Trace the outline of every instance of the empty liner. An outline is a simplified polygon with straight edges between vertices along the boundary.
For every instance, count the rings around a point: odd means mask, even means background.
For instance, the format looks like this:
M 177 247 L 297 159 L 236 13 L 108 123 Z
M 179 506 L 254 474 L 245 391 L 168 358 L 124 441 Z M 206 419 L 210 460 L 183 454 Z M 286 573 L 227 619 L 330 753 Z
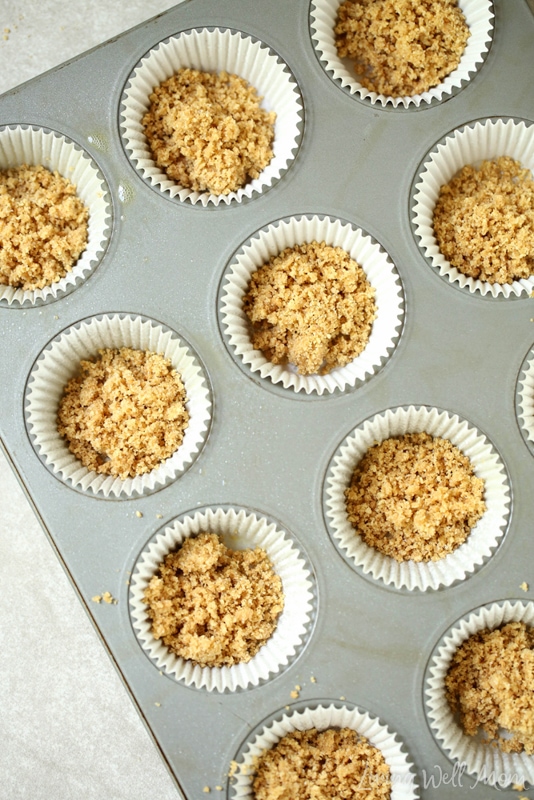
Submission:
M 102 496 L 126 498 L 155 491 L 176 478 L 190 465 L 202 447 L 207 436 L 211 414 L 211 398 L 206 376 L 199 362 L 187 343 L 181 340 L 176 333 L 149 319 L 131 315 L 112 314 L 88 318 L 59 334 L 42 352 L 32 368 L 27 385 L 25 406 L 26 424 L 33 447 L 53 474 L 75 488 Z M 57 415 L 59 403 L 67 383 L 79 370 L 80 360 L 95 357 L 100 349 L 125 347 L 159 353 L 168 358 L 181 377 L 186 393 L 186 407 L 190 416 L 182 443 L 175 453 L 150 472 L 123 480 L 117 477 L 97 473 L 86 468 L 69 450 L 66 442 L 57 432 Z
M 121 118 L 121 131 L 126 149 L 137 170 L 147 182 L 169 196 L 203 205 L 238 202 L 264 191 L 279 179 L 294 158 L 300 138 L 300 124 L 302 120 L 302 99 L 295 80 L 286 64 L 264 44 L 240 32 L 227 29 L 204 29 L 186 31 L 159 44 L 146 55 L 132 73 L 122 97 Z M 142 120 L 150 105 L 149 97 L 155 87 L 183 68 L 189 68 L 207 72 L 225 71 L 245 79 L 263 99 L 261 104 L 265 110 L 276 112 L 272 159 L 259 176 L 238 190 L 225 195 L 214 195 L 207 192 L 197 192 L 179 185 L 168 177 L 155 163 L 145 135 Z
M 95 162 L 80 147 L 57 132 L 26 126 L 3 127 L 0 131 L 0 170 L 5 170 L 27 164 L 31 166 L 41 165 L 53 172 L 56 171 L 75 185 L 77 194 L 89 211 L 87 247 L 67 274 L 52 284 L 36 290 L 25 290 L 0 283 L 0 301 L 8 305 L 34 304 L 40 301 L 52 301 L 71 290 L 89 276 L 102 258 L 110 235 L 111 209 L 107 185 Z
M 426 697 L 426 711 L 432 732 L 449 757 L 464 766 L 467 773 L 493 786 L 505 787 L 513 785 L 534 784 L 534 758 L 523 753 L 504 753 L 497 747 L 484 743 L 482 734 L 471 736 L 464 734 L 458 719 L 451 710 L 445 694 L 445 679 L 456 650 L 472 635 L 485 629 L 492 630 L 510 622 L 523 622 L 530 626 L 534 626 L 534 604 L 517 601 L 505 601 L 484 606 L 458 621 L 440 642 L 429 664 L 425 693 Z
M 265 726 L 254 738 L 245 743 L 242 756 L 236 761 L 237 767 L 231 781 L 230 797 L 241 800 L 253 798 L 252 785 L 256 760 L 267 750 L 271 749 L 284 736 L 297 730 L 302 731 L 314 728 L 320 731 L 330 728 L 350 728 L 367 739 L 369 743 L 381 751 L 384 758 L 390 769 L 392 786 L 391 793 L 391 800 L 410 800 L 419 796 L 416 779 L 412 764 L 396 734 L 380 721 L 365 711 L 348 705 L 331 704 L 308 707 L 301 711 L 288 712 Z
M 419 590 L 423 591 L 449 586 L 469 576 L 490 557 L 504 533 L 509 515 L 509 487 L 504 465 L 486 437 L 458 416 L 435 408 L 410 406 L 390 409 L 367 420 L 347 437 L 333 458 L 328 471 L 325 487 L 325 515 L 334 542 L 354 564 L 366 574 L 398 589 Z M 448 440 L 470 459 L 475 475 L 485 481 L 485 501 L 487 509 L 464 543 L 447 556 L 437 561 L 422 562 L 408 561 L 400 562 L 379 552 L 366 544 L 348 519 L 345 494 L 356 466 L 371 446 L 388 438 L 420 432 Z
M 133 627 L 142 646 L 158 668 L 175 679 L 193 687 L 222 692 L 256 686 L 292 663 L 310 634 L 314 604 L 314 578 L 301 553 L 286 532 L 264 518 L 237 508 L 207 508 L 175 520 L 153 539 L 141 554 L 133 570 L 130 585 L 130 605 Z M 282 582 L 284 595 L 284 608 L 273 634 L 250 661 L 227 667 L 202 667 L 175 654 L 151 633 L 151 623 L 143 597 L 145 589 L 168 553 L 177 550 L 187 538 L 205 532 L 219 534 L 226 546 L 235 550 L 260 547 L 265 551 Z
M 531 349 L 526 357 L 520 372 L 517 390 L 517 402 L 520 427 L 523 434 L 531 451 L 534 449 L 534 349 Z
M 312 38 L 323 67 L 333 80 L 351 94 L 374 104 L 404 108 L 425 106 L 435 101 L 442 101 L 447 99 L 473 77 L 480 68 L 487 54 L 492 39 L 494 14 L 492 0 L 458 0 L 458 4 L 464 15 L 471 34 L 457 68 L 453 71 L 439 84 L 426 92 L 412 96 L 392 97 L 369 90 L 360 83 L 355 72 L 353 61 L 347 58 L 341 59 L 337 53 L 334 30 L 337 20 L 338 10 L 342 0 L 311 0 L 311 22 Z
M 277 221 L 259 232 L 237 252 L 224 279 L 221 298 L 221 317 L 230 346 L 237 357 L 254 373 L 295 392 L 303 391 L 308 394 L 315 392 L 320 395 L 352 387 L 373 375 L 391 355 L 399 339 L 404 313 L 402 288 L 397 271 L 386 252 L 368 234 L 338 219 L 318 216 L 300 216 Z M 336 368 L 325 375 L 300 375 L 292 365 L 275 365 L 266 358 L 261 351 L 253 348 L 250 336 L 251 324 L 243 309 L 243 299 L 254 272 L 286 248 L 308 243 L 314 240 L 342 248 L 361 266 L 374 289 L 377 311 L 367 346 L 357 358 L 343 367 Z
M 534 126 L 528 122 L 511 119 L 492 119 L 488 118 L 471 123 L 452 132 L 429 153 L 420 168 L 415 185 L 412 212 L 413 227 L 421 249 L 433 267 L 437 269 L 440 275 L 470 292 L 497 297 L 529 296 L 534 289 L 534 275 L 526 279 L 516 280 L 509 284 L 490 283 L 465 275 L 454 267 L 441 253 L 434 232 L 433 215 L 441 186 L 447 183 L 466 165 L 480 166 L 483 161 L 495 159 L 501 156 L 509 156 L 534 173 Z

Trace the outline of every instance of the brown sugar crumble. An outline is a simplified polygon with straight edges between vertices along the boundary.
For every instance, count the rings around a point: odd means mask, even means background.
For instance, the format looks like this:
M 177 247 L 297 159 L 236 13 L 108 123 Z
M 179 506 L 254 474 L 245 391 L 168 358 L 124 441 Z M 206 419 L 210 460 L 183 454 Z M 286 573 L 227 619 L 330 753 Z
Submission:
M 0 284 L 12 286 L 27 291 L 41 289 L 63 278 L 71 269 L 87 246 L 89 212 L 76 193 L 76 187 L 57 172 L 53 172 L 40 165 L 31 167 L 26 164 L 0 172 Z
M 158 86 L 150 96 L 150 108 L 143 118 L 146 137 L 157 165 L 173 180 L 183 186 L 199 192 L 207 191 L 215 195 L 225 195 L 242 187 L 251 180 L 256 179 L 272 159 L 273 151 L 275 112 L 268 112 L 261 107 L 261 99 L 254 88 L 241 77 L 226 72 L 212 73 L 184 68 Z
M 252 274 L 243 302 L 244 311 L 252 324 L 251 340 L 254 348 L 262 351 L 267 359 L 276 364 L 294 364 L 300 374 L 327 373 L 336 367 L 346 365 L 362 352 L 367 344 L 376 313 L 375 292 L 361 267 L 341 248 L 314 241 L 285 249 Z
M 484 161 L 479 168 L 469 165 L 464 166 L 451 181 L 441 187 L 433 216 L 434 231 L 441 252 L 455 268 L 464 274 L 491 283 L 508 284 L 515 280 L 529 277 L 534 271 L 534 181 L 531 171 L 523 168 L 519 162 L 506 155 L 493 160 Z
M 433 437 L 423 432 L 390 438 L 370 448 L 356 467 L 350 485 L 345 491 L 348 519 L 368 546 L 398 561 L 437 561 L 453 551 L 464 542 L 486 509 L 484 498 L 484 481 L 474 475 L 470 460 L 448 440 Z
M 117 476 L 123 479 L 148 472 L 172 455 L 182 443 L 189 416 L 185 406 L 186 396 L 182 381 L 169 360 L 159 354 L 124 347 L 119 349 L 102 349 L 94 360 L 81 360 L 79 374 L 68 381 L 58 409 L 58 433 L 67 440 L 69 449 L 87 468 L 101 474 Z
M 339 6 L 337 23 L 334 29 L 338 56 L 353 60 L 355 71 L 361 84 L 369 90 L 391 97 L 411 96 L 423 93 L 436 86 L 458 66 L 470 34 L 465 18 L 456 0 L 347 0 Z
M 144 594 L 148 615 L 152 621 L 152 634 L 177 655 L 205 667 L 222 667 L 250 661 L 271 636 L 275 629 L 284 604 L 284 599 L 281 579 L 275 572 L 266 552 L 260 548 L 241 550 L 229 550 L 217 534 L 205 532 L 187 539 L 178 550 L 168 554 L 151 580 Z
M 480 730 L 486 734 L 488 743 L 497 744 L 503 752 L 524 752 L 530 756 L 534 753 L 534 629 L 522 622 L 510 622 L 493 630 L 485 629 L 469 637 L 458 649 L 453 658 L 445 680 L 446 695 L 452 711 L 458 713 L 465 734 L 472 736 Z
M 320 732 L 314 728 L 304 731 L 294 731 L 281 738 L 277 744 L 260 756 L 256 764 L 252 787 L 254 800 L 313 800 L 317 798 L 334 798 L 343 800 L 389 800 L 391 793 L 391 779 L 390 770 L 381 752 L 356 732 L 349 728 L 337 729 L 331 728 Z

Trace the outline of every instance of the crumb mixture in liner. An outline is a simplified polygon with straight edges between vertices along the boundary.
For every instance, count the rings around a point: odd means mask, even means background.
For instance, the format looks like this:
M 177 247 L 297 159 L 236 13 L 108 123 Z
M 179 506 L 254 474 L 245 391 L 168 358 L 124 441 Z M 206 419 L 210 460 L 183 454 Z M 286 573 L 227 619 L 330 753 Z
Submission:
M 68 444 L 69 449 L 88 470 L 125 479 L 146 473 L 157 467 L 174 453 L 182 443 L 189 419 L 183 382 L 170 361 L 160 354 L 142 350 L 122 347 L 117 349 L 103 348 L 94 358 L 80 361 L 80 370 L 66 385 L 58 409 L 58 431 Z
M 0 171 L 5 175 L 26 165 L 29 169 L 25 183 L 32 191 L 33 199 L 9 197 L 4 193 L 1 201 L 5 214 L 3 230 L 0 234 L 0 258 L 9 274 L 0 275 L 0 300 L 10 305 L 53 300 L 72 289 L 91 274 L 102 258 L 110 232 L 111 211 L 106 184 L 93 160 L 76 145 L 57 133 L 37 128 L 14 126 L 0 129 Z M 73 189 L 62 190 L 61 182 L 65 180 Z M 48 197 L 54 200 L 52 206 L 47 209 Z M 2 251 L 2 237 L 7 237 Z M 20 223 L 14 218 L 19 211 Z M 36 198 L 38 203 L 38 210 L 33 204 Z M 78 222 L 83 224 L 78 233 Z M 0 263 L 0 273 L 5 272 Z M 19 238 L 22 233 L 24 242 Z
M 274 364 L 292 364 L 300 374 L 325 374 L 354 360 L 366 347 L 376 313 L 375 293 L 362 268 L 340 247 L 335 248 L 322 242 L 311 241 L 291 248 L 287 248 L 253 273 L 244 300 L 244 310 L 252 325 L 252 344 Z
M 141 645 L 154 662 L 156 667 L 177 680 L 193 687 L 222 692 L 257 685 L 288 666 L 301 650 L 308 638 L 314 606 L 314 578 L 300 551 L 293 543 L 287 533 L 265 519 L 242 509 L 208 508 L 176 520 L 155 536 L 141 554 L 132 572 L 130 588 L 130 606 L 133 626 Z M 202 534 L 217 535 L 230 550 L 263 550 L 282 584 L 284 609 L 277 618 L 275 628 L 260 648 L 247 660 L 231 664 L 228 649 L 224 650 L 228 663 L 217 666 L 206 666 L 193 659 L 191 650 L 188 658 L 179 655 L 167 646 L 163 638 L 156 638 L 146 602 L 146 591 L 167 555 L 176 551 L 188 540 Z M 203 644 L 201 637 L 186 637 L 187 644 L 196 649 L 197 657 Z M 157 633 L 163 632 L 163 628 L 158 628 Z
M 211 413 L 210 391 L 204 371 L 190 347 L 171 331 L 148 319 L 126 315 L 105 315 L 89 318 L 59 334 L 42 352 L 34 364 L 27 384 L 25 404 L 25 419 L 32 444 L 50 470 L 68 484 L 76 488 L 104 496 L 127 497 L 151 492 L 175 479 L 190 465 L 203 445 L 209 428 Z M 102 349 L 119 349 L 124 347 L 159 354 L 169 360 L 183 382 L 186 398 L 185 405 L 189 418 L 182 442 L 170 457 L 146 473 L 124 478 L 99 473 L 82 465 L 78 458 L 70 452 L 66 441 L 60 436 L 57 426 L 58 407 L 66 385 L 79 371 L 81 361 L 93 359 Z M 98 403 L 92 410 L 98 415 Z
M 438 85 L 458 67 L 470 34 L 465 18 L 456 0 L 358 0 L 344 0 L 339 7 L 335 30 L 337 51 L 341 59 L 348 58 L 354 62 L 355 73 L 364 87 L 370 91 L 392 97 L 419 95 Z
M 365 788 L 361 793 L 362 797 L 383 798 L 394 800 L 412 800 L 419 795 L 413 766 L 397 737 L 388 727 L 365 711 L 346 705 L 339 706 L 331 704 L 311 707 L 298 711 L 289 711 L 263 727 L 246 742 L 237 756 L 231 781 L 231 797 L 235 800 L 255 799 L 268 800 L 275 797 L 286 799 L 313 796 L 309 794 L 288 793 L 289 769 L 277 795 L 262 787 L 258 795 L 254 790 L 255 782 L 264 783 L 258 776 L 258 770 L 264 758 L 269 759 L 273 749 L 291 742 L 283 737 L 293 736 L 309 738 L 311 731 L 325 735 L 327 740 L 339 737 L 339 733 L 343 731 L 343 738 L 352 738 L 351 734 L 355 734 L 361 748 L 358 758 L 363 758 Z M 336 794 L 330 792 L 334 787 L 326 786 L 326 769 L 321 769 L 319 775 L 325 797 L 357 797 L 353 793 L 345 794 L 340 786 L 335 786 Z M 290 763 L 302 764 L 303 754 L 295 744 L 290 749 L 294 758 L 289 755 Z M 339 777 L 350 770 L 350 766 L 341 764 L 336 770 Z M 332 753 L 332 762 L 342 760 L 344 752 Z
M 410 561 L 427 562 L 440 560 L 464 543 L 486 509 L 484 501 L 484 481 L 475 476 L 470 460 L 448 440 L 421 432 L 388 438 L 371 446 L 356 466 L 345 494 L 348 517 L 356 532 L 368 546 L 400 562 Z
M 326 516 L 330 532 L 337 547 L 362 571 L 397 588 L 416 589 L 423 591 L 451 585 L 471 574 L 490 557 L 504 533 L 509 515 L 509 492 L 507 476 L 501 459 L 484 436 L 458 417 L 432 408 L 410 406 L 406 408 L 391 409 L 368 420 L 348 436 L 333 457 L 326 478 Z M 421 433 L 448 441 L 471 462 L 475 476 L 484 482 L 484 495 L 485 511 L 465 541 L 452 552 L 435 561 L 398 560 L 390 555 L 385 555 L 367 544 L 351 523 L 347 510 L 346 492 L 350 484 L 356 467 L 373 446 L 392 438 Z
M 490 661 L 495 658 L 495 648 L 502 647 L 502 635 L 498 632 L 505 629 L 509 634 L 522 629 L 523 625 L 532 630 L 534 625 L 534 604 L 517 601 L 505 601 L 480 608 L 457 622 L 440 642 L 430 661 L 425 691 L 427 712 L 431 728 L 438 742 L 451 759 L 464 765 L 468 774 L 501 788 L 515 784 L 534 783 L 534 761 L 526 752 L 513 752 L 513 740 L 503 727 L 496 730 L 504 738 L 506 751 L 491 740 L 496 729 L 490 724 L 488 730 L 490 738 L 481 730 L 469 736 L 463 729 L 461 713 L 453 711 L 447 697 L 447 676 L 459 649 L 473 636 L 479 637 L 482 631 L 494 631 L 495 640 L 489 654 Z M 514 691 L 521 682 L 521 675 L 527 675 L 530 683 L 527 701 L 532 703 L 531 692 L 534 650 L 512 646 L 508 656 L 498 657 L 494 663 L 497 671 L 491 681 L 492 687 L 486 692 L 484 688 L 485 673 L 489 664 L 480 663 L 479 678 L 482 682 L 476 690 L 478 707 L 477 720 L 480 714 L 492 716 L 496 709 L 493 702 L 498 695 L 507 699 L 501 720 L 520 722 L 519 727 L 526 727 L 528 740 L 532 745 L 532 711 L 525 719 L 523 715 L 526 708 Z M 513 669 L 508 666 L 504 678 L 500 672 L 514 652 L 512 659 L 515 663 Z M 463 676 L 458 682 L 459 686 L 465 685 L 465 667 Z M 471 717 L 467 724 L 470 730 L 475 719 Z M 469 702 L 469 692 L 465 696 Z
M 218 534 L 201 531 L 198 535 L 186 538 L 179 548 L 167 554 L 150 580 L 144 594 L 148 615 L 152 621 L 152 635 L 179 657 L 204 667 L 223 667 L 250 661 L 272 636 L 284 605 L 284 599 L 281 579 L 276 573 L 264 549 L 258 547 L 241 550 L 227 547 Z
M 532 205 L 530 200 L 525 201 L 525 190 L 517 190 L 520 213 L 513 209 L 509 196 L 505 198 L 501 188 L 496 192 L 489 190 L 494 202 L 484 203 L 481 190 L 478 208 L 473 197 L 463 199 L 464 209 L 461 229 L 453 233 L 444 218 L 452 204 L 450 193 L 441 189 L 453 180 L 461 187 L 475 190 L 474 169 L 478 170 L 484 161 L 495 161 L 504 157 L 504 164 L 510 164 L 510 160 L 518 163 L 530 182 L 534 173 L 534 139 L 532 126 L 522 121 L 500 119 L 496 120 L 486 119 L 454 131 L 433 149 L 422 164 L 415 183 L 412 211 L 414 230 L 421 250 L 442 276 L 473 293 L 478 292 L 483 295 L 511 297 L 530 295 L 534 289 L 534 274 L 528 275 L 534 253 L 527 253 L 532 239 Z M 452 253 L 459 250 L 453 239 L 458 239 L 466 254 L 473 256 L 475 268 L 459 270 L 440 249 L 436 233 L 434 216 L 438 202 L 438 223 L 443 229 L 441 235 Z M 498 238 L 501 254 L 499 262 L 487 243 L 490 232 L 494 240 Z M 473 251 L 472 242 L 478 235 L 482 244 Z M 495 172 L 494 168 L 484 167 L 486 174 Z M 460 255 L 458 263 L 461 267 L 465 259 Z M 515 274 L 509 270 L 514 263 L 516 270 Z
M 336 35 L 335 30 L 338 22 L 340 6 L 344 4 L 339 0 L 312 0 L 310 13 L 311 19 L 312 38 L 321 62 L 334 81 L 351 94 L 375 104 L 404 108 L 417 107 L 447 99 L 473 77 L 480 68 L 488 52 L 493 33 L 493 9 L 491 0 L 459 0 L 458 5 L 465 18 L 470 34 L 457 67 L 443 77 L 438 84 L 423 91 L 415 85 L 411 88 L 414 93 L 393 96 L 381 91 L 377 91 L 365 85 L 359 76 L 355 75 L 354 62 L 350 57 L 341 57 L 336 46 Z M 394 49 L 404 52 L 405 42 L 400 43 L 397 38 Z M 404 80 L 406 72 L 405 65 L 401 65 L 399 70 Z M 386 85 L 374 88 L 387 89 Z M 420 54 L 424 58 L 424 52 Z
M 329 393 L 352 386 L 374 374 L 391 354 L 398 340 L 403 318 L 403 297 L 399 278 L 395 268 L 384 251 L 368 235 L 337 219 L 315 216 L 302 216 L 279 221 L 260 231 L 238 251 L 225 276 L 221 288 L 220 315 L 232 350 L 253 372 L 295 391 Z M 272 363 L 262 351 L 254 348 L 252 340 L 252 327 L 245 311 L 244 302 L 253 273 L 288 248 L 300 247 L 315 241 L 342 250 L 361 267 L 373 291 L 376 310 L 368 341 L 360 354 L 347 364 L 333 368 L 326 374 L 301 374 L 289 363 Z M 308 360 L 307 349 L 304 345 L 302 357 Z
M 184 68 L 156 87 L 150 97 L 150 106 L 142 121 L 147 139 L 156 164 L 171 180 L 196 192 L 206 192 L 216 195 L 226 195 L 243 187 L 251 180 L 258 179 L 271 160 L 276 112 L 263 110 L 257 91 L 241 77 L 223 72 L 205 72 Z
M 262 43 L 227 29 L 198 29 L 184 32 L 160 44 L 144 57 L 131 75 L 122 99 L 121 132 L 131 159 L 143 178 L 169 196 L 201 205 L 239 202 L 265 190 L 278 180 L 294 158 L 301 137 L 302 101 L 296 82 L 286 65 Z M 194 70 L 206 73 L 235 75 L 249 84 L 262 99 L 261 106 L 268 115 L 275 114 L 274 139 L 271 144 L 273 155 L 255 178 L 252 173 L 244 186 L 228 191 L 229 183 L 224 187 L 225 193 L 211 193 L 214 188 L 220 191 L 221 185 L 207 183 L 205 188 L 199 183 L 189 187 L 177 181 L 178 172 L 172 180 L 156 163 L 145 134 L 143 119 L 149 108 L 150 98 L 157 86 L 170 79 L 181 69 Z M 225 137 L 235 135 L 234 125 L 230 124 L 224 133 Z M 206 173 L 211 169 L 208 164 L 199 171 Z M 199 152 L 195 144 L 189 154 Z
M 17 167 L 0 171 L 0 283 L 27 291 L 41 289 L 58 281 L 70 271 L 87 245 L 88 210 L 77 195 L 74 184 L 59 174 L 40 165 L 23 164 Z

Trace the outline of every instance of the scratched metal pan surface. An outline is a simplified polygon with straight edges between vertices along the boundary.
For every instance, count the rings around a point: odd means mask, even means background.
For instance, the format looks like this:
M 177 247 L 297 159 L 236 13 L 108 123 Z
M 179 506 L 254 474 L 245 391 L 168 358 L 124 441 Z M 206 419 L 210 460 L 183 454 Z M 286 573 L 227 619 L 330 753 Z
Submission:
M 510 785 L 485 785 L 478 775 L 463 771 L 435 735 L 426 698 L 433 657 L 445 633 L 474 610 L 508 601 L 530 608 L 533 588 L 534 453 L 523 421 L 534 335 L 534 310 L 528 284 L 509 296 L 478 291 L 448 278 L 421 247 L 414 210 L 419 177 L 432 155 L 453 135 L 485 123 L 522 125 L 521 139 L 534 139 L 534 19 L 526 1 L 495 0 L 489 47 L 471 76 L 440 100 L 397 108 L 353 93 L 325 65 L 314 38 L 314 3 L 295 1 L 190 0 L 106 44 L 0 97 L 0 126 L 58 133 L 95 163 L 108 209 L 101 253 L 84 277 L 57 295 L 32 302 L 1 301 L 2 354 L 0 360 L 1 442 L 76 590 L 176 782 L 178 797 L 198 800 L 208 786 L 216 797 L 248 796 L 228 775 L 232 761 L 242 762 L 251 736 L 284 715 L 333 704 L 377 720 L 396 736 L 411 766 L 415 797 L 436 798 L 516 796 Z M 124 130 L 124 97 L 132 75 L 144 56 L 174 37 L 206 30 L 244 39 L 270 57 L 289 84 L 294 132 L 278 175 L 250 196 L 218 204 L 172 195 L 134 165 Z M 182 669 L 172 672 L 140 639 L 132 587 L 139 561 L 164 534 L 198 513 L 214 512 L 256 519 L 286 537 L 305 576 L 306 589 L 297 604 L 306 611 L 295 642 L 274 666 L 218 684 Z M 136 337 L 143 323 L 181 344 L 192 354 L 203 378 L 203 417 L 189 459 L 152 486 L 132 486 L 127 494 L 85 481 L 50 464 L 30 408 L 37 370 L 65 339 L 88 325 L 108 332 L 116 326 Z M 390 339 L 369 368 L 318 391 L 267 375 L 236 352 L 227 324 L 228 277 L 253 240 L 294 220 L 313 220 L 362 237 L 380 256 L 395 297 Z M 422 417 L 475 433 L 497 465 L 496 527 L 467 571 L 423 578 L 372 570 L 346 548 L 336 526 L 332 488 L 346 443 L 373 429 L 374 421 Z M 93 603 L 92 596 L 108 590 L 117 603 Z

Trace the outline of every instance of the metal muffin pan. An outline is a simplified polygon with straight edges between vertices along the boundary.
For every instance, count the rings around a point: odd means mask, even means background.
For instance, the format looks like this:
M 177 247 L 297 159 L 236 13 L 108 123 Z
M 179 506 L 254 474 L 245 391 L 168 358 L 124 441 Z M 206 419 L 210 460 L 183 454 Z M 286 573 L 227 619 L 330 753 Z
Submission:
M 429 661 L 446 632 L 476 608 L 507 600 L 533 602 L 534 452 L 521 416 L 526 373 L 534 344 L 534 304 L 527 291 L 505 299 L 472 292 L 441 276 L 419 247 L 412 219 L 413 195 L 421 166 L 438 143 L 454 131 L 486 118 L 522 120 L 534 138 L 534 20 L 526 1 L 495 0 L 491 48 L 475 74 L 448 100 L 414 108 L 383 107 L 350 95 L 324 70 L 314 46 L 309 1 L 243 4 L 240 0 L 191 0 L 1 97 L 0 126 L 33 126 L 61 134 L 91 156 L 109 188 L 111 235 L 101 259 L 88 276 L 66 294 L 33 304 L 1 302 L 0 433 L 3 447 L 63 565 L 176 782 L 178 795 L 189 800 L 205 797 L 205 786 L 216 796 L 237 796 L 229 772 L 231 761 L 245 752 L 251 733 L 292 710 L 336 704 L 359 709 L 394 732 L 412 764 L 419 796 L 428 798 L 517 796 L 510 787 L 496 788 L 458 769 L 434 736 L 424 700 Z M 76 489 L 47 467 L 34 447 L 24 405 L 31 372 L 42 351 L 62 334 L 88 319 L 113 314 L 151 319 L 190 346 L 206 373 L 212 413 L 202 446 L 185 470 L 155 490 L 126 497 Z M 128 580 L 141 553 L 169 525 L 201 509 L 241 509 L 281 528 L 300 554 L 311 575 L 311 608 L 304 638 L 286 665 L 255 684 L 229 691 L 207 690 L 164 673 L 142 647 L 134 628 Z M 486 439 L 503 463 L 508 490 L 506 519 L 494 548 L 466 577 L 427 591 L 397 587 L 355 566 L 331 536 L 327 513 L 329 466 L 349 435 L 378 414 L 411 405 L 456 415 Z M 122 96 L 132 70 L 152 48 L 185 30 L 224 28 L 261 42 L 289 66 L 303 101 L 294 158 L 270 186 L 242 201 L 212 206 L 171 197 L 145 182 L 129 159 L 120 130 Z M 235 256 L 255 235 L 278 220 L 320 214 L 361 230 L 386 253 L 400 280 L 403 314 L 395 341 L 379 367 L 351 386 L 321 393 L 294 390 L 249 369 L 231 347 L 220 309 L 225 277 Z M 118 603 L 95 604 L 91 597 L 108 590 Z

